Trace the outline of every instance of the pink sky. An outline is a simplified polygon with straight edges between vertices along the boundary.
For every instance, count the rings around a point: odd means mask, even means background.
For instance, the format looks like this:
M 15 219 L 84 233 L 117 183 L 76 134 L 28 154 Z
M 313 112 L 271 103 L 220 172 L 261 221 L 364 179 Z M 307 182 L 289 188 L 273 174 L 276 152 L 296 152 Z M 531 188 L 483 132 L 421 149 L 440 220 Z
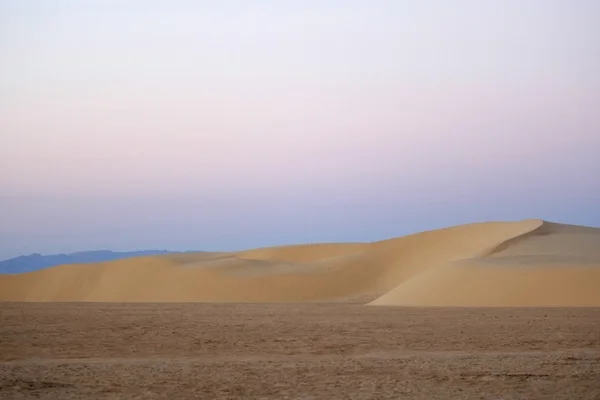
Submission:
M 53 251 L 80 250 L 102 245 L 109 247 L 240 247 L 296 240 L 349 239 L 348 230 L 369 227 L 353 236 L 372 240 L 451 222 L 519 217 L 545 217 L 600 225 L 597 206 L 589 206 L 600 197 L 600 115 L 596 109 L 600 103 L 600 6 L 594 1 L 466 1 L 456 8 L 445 2 L 288 2 L 262 1 L 243 6 L 233 2 L 132 2 L 26 1 L 0 4 L 0 55 L 3 60 L 0 70 L 0 219 L 1 258 L 41 248 Z M 110 217 L 127 221 L 127 238 L 112 241 Z M 236 198 L 238 214 L 229 222 L 219 202 Z M 276 221 L 261 224 L 253 215 L 268 218 L 270 209 L 275 220 L 290 217 L 288 231 Z M 174 217 L 154 224 L 155 236 L 146 225 L 162 212 Z M 215 239 L 245 223 L 247 227 L 235 238 Z M 326 221 L 318 229 L 301 224 L 306 217 Z M 128 202 L 142 202 L 148 206 L 128 215 Z M 378 218 L 362 211 L 385 203 Z M 394 230 L 392 220 L 399 226 L 406 217 L 413 221 Z M 260 229 L 258 241 L 244 238 Z M 336 212 L 316 206 L 331 203 Z M 97 232 L 85 238 L 85 229 Z M 528 203 L 535 198 L 538 209 Z

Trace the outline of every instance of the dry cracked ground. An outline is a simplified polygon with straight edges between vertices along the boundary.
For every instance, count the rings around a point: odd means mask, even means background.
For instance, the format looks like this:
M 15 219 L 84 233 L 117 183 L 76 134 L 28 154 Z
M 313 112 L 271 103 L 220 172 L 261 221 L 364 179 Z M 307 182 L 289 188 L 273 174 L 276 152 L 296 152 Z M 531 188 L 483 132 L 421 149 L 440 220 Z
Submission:
M 13 399 L 369 399 L 600 399 L 600 309 L 472 309 L 373 307 L 345 303 L 313 304 L 156 304 L 0 303 L 0 399 Z

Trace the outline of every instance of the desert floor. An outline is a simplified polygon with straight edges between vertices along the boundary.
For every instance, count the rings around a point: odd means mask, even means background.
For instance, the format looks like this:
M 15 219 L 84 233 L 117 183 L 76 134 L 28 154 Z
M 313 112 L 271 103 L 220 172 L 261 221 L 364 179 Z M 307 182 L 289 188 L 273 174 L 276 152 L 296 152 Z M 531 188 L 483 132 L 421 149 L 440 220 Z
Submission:
M 0 303 L 0 398 L 85 399 L 103 398 L 302 399 L 510 399 L 515 398 L 600 399 L 600 308 L 529 309 L 525 308 L 424 308 L 374 307 L 344 303 L 264 304 L 212 304 Z

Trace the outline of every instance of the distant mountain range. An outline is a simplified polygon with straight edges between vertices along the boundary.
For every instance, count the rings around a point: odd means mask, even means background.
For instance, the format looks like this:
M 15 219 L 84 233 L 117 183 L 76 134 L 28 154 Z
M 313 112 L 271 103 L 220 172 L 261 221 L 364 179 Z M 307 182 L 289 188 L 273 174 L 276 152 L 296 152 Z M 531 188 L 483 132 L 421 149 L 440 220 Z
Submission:
M 108 261 L 126 258 L 174 253 L 180 253 L 163 250 L 148 250 L 125 252 L 115 252 L 108 250 L 97 250 L 95 251 L 86 251 L 67 254 L 43 255 L 35 253 L 30 255 L 21 256 L 3 261 L 0 261 L 0 274 L 12 274 L 29 272 L 45 268 L 66 264 L 72 264 L 91 263 Z

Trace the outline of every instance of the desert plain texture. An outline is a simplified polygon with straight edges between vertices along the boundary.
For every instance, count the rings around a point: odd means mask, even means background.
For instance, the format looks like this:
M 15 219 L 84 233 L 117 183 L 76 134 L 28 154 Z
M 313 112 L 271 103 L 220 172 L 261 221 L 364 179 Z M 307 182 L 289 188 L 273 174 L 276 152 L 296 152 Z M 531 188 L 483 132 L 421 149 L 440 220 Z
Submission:
M 0 399 L 343 399 L 560 399 L 579 400 L 600 398 L 600 308 L 464 308 L 366 307 L 359 303 L 231 304 L 157 303 L 1 303 L 0 336 Z
M 371 243 L 323 244 L 276 247 L 229 253 L 201 253 L 145 257 L 98 264 L 61 266 L 24 274 L 0 276 L 0 384 L 0 399 L 42 398 L 46 399 L 93 398 L 309 399 L 600 399 L 600 229 L 531 220 L 516 222 L 495 222 L 464 225 Z

